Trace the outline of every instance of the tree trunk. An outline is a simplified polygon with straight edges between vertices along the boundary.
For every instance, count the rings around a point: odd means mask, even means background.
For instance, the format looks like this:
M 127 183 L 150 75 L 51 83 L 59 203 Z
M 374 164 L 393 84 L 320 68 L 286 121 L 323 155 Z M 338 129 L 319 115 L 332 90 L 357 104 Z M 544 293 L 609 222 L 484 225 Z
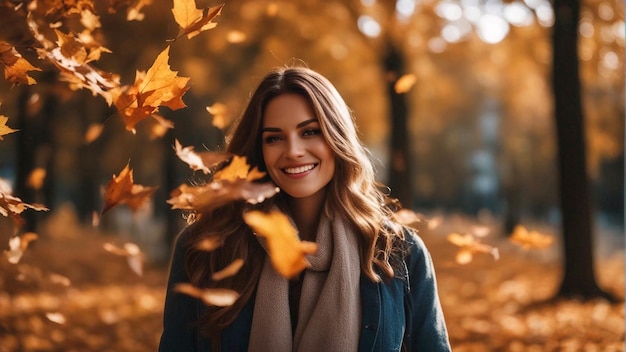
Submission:
M 411 176 L 411 149 L 409 144 L 408 109 L 405 95 L 396 93 L 395 88 L 395 83 L 397 79 L 401 77 L 404 72 L 405 63 L 401 53 L 393 44 L 389 44 L 383 64 L 387 74 L 391 77 L 388 81 L 387 86 L 387 91 L 389 99 L 391 123 L 389 172 L 387 185 L 391 188 L 391 196 L 399 200 L 403 207 L 411 208 L 413 205 L 413 190 Z
M 584 119 L 582 109 L 578 64 L 577 35 L 580 5 L 578 0 L 555 0 L 555 23 L 553 29 L 553 84 L 558 153 L 560 203 L 562 218 L 562 228 L 564 264 L 562 281 L 557 296 L 587 299 L 608 296 L 597 284 L 594 272 L 592 229 L 592 210 L 589 183 L 586 167 L 586 157 L 584 135 Z

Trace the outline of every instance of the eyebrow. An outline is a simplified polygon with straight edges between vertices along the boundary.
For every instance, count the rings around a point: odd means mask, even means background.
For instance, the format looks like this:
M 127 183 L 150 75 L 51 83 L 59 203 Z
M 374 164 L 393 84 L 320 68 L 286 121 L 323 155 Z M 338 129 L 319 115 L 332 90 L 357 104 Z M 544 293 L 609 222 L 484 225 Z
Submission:
M 313 119 L 306 120 L 297 124 L 296 127 L 297 128 L 301 128 L 309 124 L 314 123 L 319 121 L 315 118 L 311 118 Z M 266 128 L 262 128 L 261 132 L 280 132 L 281 130 L 280 128 L 272 127 L 264 127 Z

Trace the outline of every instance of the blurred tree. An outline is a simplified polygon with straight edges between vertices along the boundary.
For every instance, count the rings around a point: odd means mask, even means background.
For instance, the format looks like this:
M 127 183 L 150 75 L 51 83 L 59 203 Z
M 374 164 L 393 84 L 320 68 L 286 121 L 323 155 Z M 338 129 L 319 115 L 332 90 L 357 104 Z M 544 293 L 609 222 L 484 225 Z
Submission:
M 554 99 L 558 152 L 560 203 L 562 220 L 564 265 L 563 278 L 558 292 L 559 296 L 589 298 L 613 298 L 598 286 L 594 272 L 592 224 L 592 202 L 587 172 L 584 133 L 584 120 L 581 102 L 581 88 L 579 76 L 578 49 L 578 27 L 580 12 L 580 2 L 575 0 L 554 0 L 555 18 L 552 37 L 553 43 L 553 78 Z

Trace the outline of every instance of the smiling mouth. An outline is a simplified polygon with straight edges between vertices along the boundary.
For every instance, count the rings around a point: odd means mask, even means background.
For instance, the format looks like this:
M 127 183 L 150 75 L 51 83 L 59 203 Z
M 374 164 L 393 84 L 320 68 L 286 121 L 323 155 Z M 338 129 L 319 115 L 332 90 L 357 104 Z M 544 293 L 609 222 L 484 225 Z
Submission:
M 317 164 L 308 164 L 310 165 L 306 165 L 292 168 L 284 168 L 283 171 L 284 172 L 288 174 L 298 174 L 306 172 L 311 170 L 317 166 Z

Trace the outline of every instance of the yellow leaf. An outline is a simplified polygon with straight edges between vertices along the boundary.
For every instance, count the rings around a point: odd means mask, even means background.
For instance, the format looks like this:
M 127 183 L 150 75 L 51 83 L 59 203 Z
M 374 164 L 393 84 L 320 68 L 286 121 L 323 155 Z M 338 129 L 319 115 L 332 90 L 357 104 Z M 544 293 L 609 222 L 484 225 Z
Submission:
M 202 289 L 187 283 L 179 283 L 174 287 L 174 291 L 188 295 L 202 300 L 206 305 L 223 306 L 229 306 L 235 303 L 239 296 L 239 294 L 233 290 L 216 288 L 217 289 Z
M 212 274 L 212 279 L 216 281 L 222 280 L 225 278 L 235 275 L 241 268 L 244 264 L 244 261 L 241 259 L 237 259 L 223 269 L 219 271 Z
M 525 249 L 541 249 L 549 247 L 553 242 L 553 237 L 551 236 L 542 234 L 536 231 L 528 231 L 523 225 L 519 225 L 514 228 L 513 234 L 509 238 L 510 241 L 515 244 L 520 246 Z
M 223 5 L 202 9 L 198 9 L 196 6 L 195 0 L 174 0 L 172 12 L 177 23 L 181 28 L 180 32 L 176 38 L 179 38 L 185 35 L 190 39 L 202 32 L 213 28 L 218 24 L 211 21 L 217 16 L 220 15 Z
M 1 115 L 0 116 L 0 140 L 3 140 L 3 136 L 12 133 L 19 131 L 9 128 L 6 124 L 8 120 L 8 117 Z
M 310 254 L 314 254 L 317 250 L 317 245 L 312 242 L 300 241 L 297 235 L 297 231 L 292 225 L 287 216 L 281 212 L 277 211 L 273 211 L 269 213 L 264 213 L 260 211 L 250 211 L 243 214 L 244 221 L 254 230 L 257 235 L 263 237 L 267 240 L 268 254 L 275 270 L 281 275 L 287 278 L 292 278 L 308 267 L 309 263 L 305 256 Z

